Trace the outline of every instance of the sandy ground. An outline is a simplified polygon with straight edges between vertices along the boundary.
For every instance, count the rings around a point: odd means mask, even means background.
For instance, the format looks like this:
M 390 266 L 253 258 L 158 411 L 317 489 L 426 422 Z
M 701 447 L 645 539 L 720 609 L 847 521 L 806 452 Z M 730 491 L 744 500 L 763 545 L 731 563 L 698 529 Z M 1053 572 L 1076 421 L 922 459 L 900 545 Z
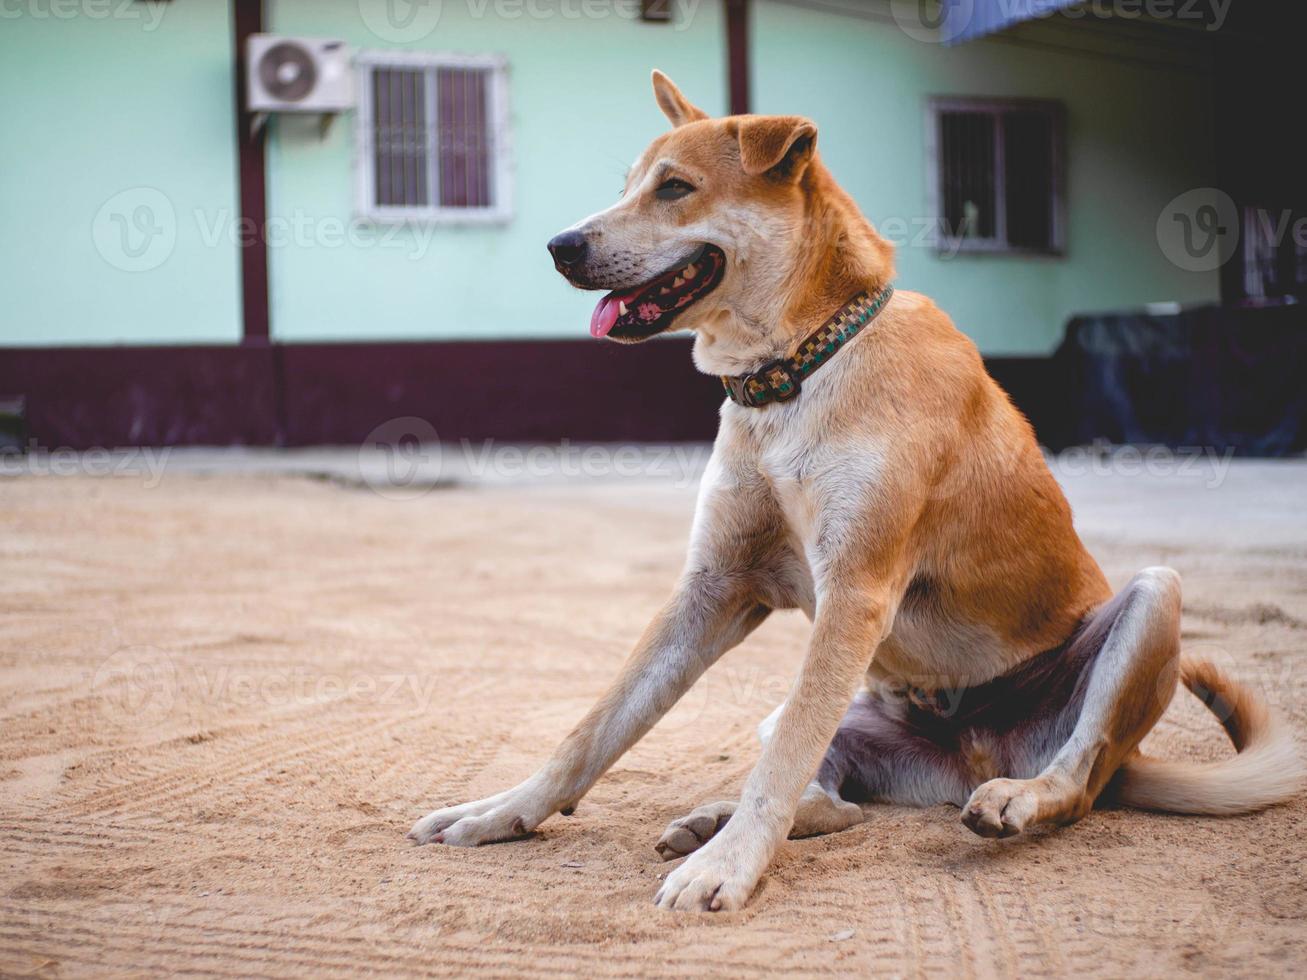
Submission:
M 1292 975 L 1307 963 L 1307 800 L 1235 820 L 1098 810 L 1075 827 L 999 843 L 977 839 L 960 825 L 956 809 L 874 808 L 868 823 L 833 837 L 787 843 L 747 911 L 708 917 L 660 914 L 649 904 L 665 867 L 651 848 L 667 821 L 700 803 L 734 794 L 756 756 L 754 726 L 781 698 L 803 649 L 808 624 L 794 613 L 776 617 L 733 654 L 595 788 L 571 818 L 552 817 L 534 840 L 470 850 L 410 846 L 403 833 L 426 810 L 495 792 L 529 773 L 603 689 L 678 572 L 694 489 L 677 479 L 507 479 L 400 494 L 374 492 L 366 481 L 284 474 L 269 455 L 256 466 L 181 455 L 158 477 L 25 476 L 0 480 L 0 972 L 43 976 L 178 973 L 225 975 L 477 974 L 704 975 L 855 973 L 902 976 Z M 1144 564 L 1167 562 L 1185 575 L 1185 644 L 1229 665 L 1307 733 L 1307 463 L 1165 466 L 1080 461 L 1060 467 L 1085 537 L 1117 585 Z M 1176 702 L 1146 747 L 1172 757 L 1215 758 L 1229 750 L 1212 719 L 1187 696 Z

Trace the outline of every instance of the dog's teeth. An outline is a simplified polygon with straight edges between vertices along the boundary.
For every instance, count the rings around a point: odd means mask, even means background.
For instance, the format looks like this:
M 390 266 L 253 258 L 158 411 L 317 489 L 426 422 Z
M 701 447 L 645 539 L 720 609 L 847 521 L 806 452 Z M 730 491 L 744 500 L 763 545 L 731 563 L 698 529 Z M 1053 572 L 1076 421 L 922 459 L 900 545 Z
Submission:
M 671 291 L 671 287 L 663 286 L 660 291 L 660 295 L 668 295 Z
M 674 280 L 672 284 L 672 288 L 680 288 L 684 284 L 684 280 L 678 275 Z
M 619 315 L 625 316 L 628 312 L 628 309 L 624 301 L 619 301 Z
M 687 279 L 693 278 L 697 274 L 697 270 L 694 264 L 690 264 L 683 269 L 683 276 Z

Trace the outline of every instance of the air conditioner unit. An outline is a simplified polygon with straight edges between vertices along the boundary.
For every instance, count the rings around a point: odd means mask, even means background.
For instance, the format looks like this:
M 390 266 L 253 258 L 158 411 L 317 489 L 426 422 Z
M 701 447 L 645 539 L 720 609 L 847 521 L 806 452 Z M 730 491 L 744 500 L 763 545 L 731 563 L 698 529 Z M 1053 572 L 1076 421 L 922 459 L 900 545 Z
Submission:
M 281 112 L 332 113 L 352 108 L 354 103 L 349 47 L 339 40 L 255 34 L 248 37 L 246 53 L 247 77 L 247 109 L 254 113 Z

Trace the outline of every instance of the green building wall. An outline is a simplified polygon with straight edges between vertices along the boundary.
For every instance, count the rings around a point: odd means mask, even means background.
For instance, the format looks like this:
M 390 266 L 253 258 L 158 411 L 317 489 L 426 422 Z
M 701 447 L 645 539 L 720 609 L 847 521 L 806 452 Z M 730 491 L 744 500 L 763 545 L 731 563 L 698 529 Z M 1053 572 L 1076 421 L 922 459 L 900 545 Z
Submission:
M 93 5 L 12 4 L 0 19 L 0 314 L 0 346 L 237 341 L 241 335 L 238 254 L 231 236 L 213 242 L 210 224 L 195 217 L 235 221 L 237 201 L 230 11 L 223 0 Z

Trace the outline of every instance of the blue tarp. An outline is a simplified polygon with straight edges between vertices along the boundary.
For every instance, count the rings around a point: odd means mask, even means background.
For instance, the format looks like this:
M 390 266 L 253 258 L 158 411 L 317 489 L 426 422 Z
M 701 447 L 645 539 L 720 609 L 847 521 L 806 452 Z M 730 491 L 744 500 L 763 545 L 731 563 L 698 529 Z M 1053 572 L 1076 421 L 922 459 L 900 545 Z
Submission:
M 956 44 L 996 32 L 1021 22 L 1050 16 L 1058 11 L 1078 4 L 1082 0 L 941 0 L 939 33 L 945 44 Z

